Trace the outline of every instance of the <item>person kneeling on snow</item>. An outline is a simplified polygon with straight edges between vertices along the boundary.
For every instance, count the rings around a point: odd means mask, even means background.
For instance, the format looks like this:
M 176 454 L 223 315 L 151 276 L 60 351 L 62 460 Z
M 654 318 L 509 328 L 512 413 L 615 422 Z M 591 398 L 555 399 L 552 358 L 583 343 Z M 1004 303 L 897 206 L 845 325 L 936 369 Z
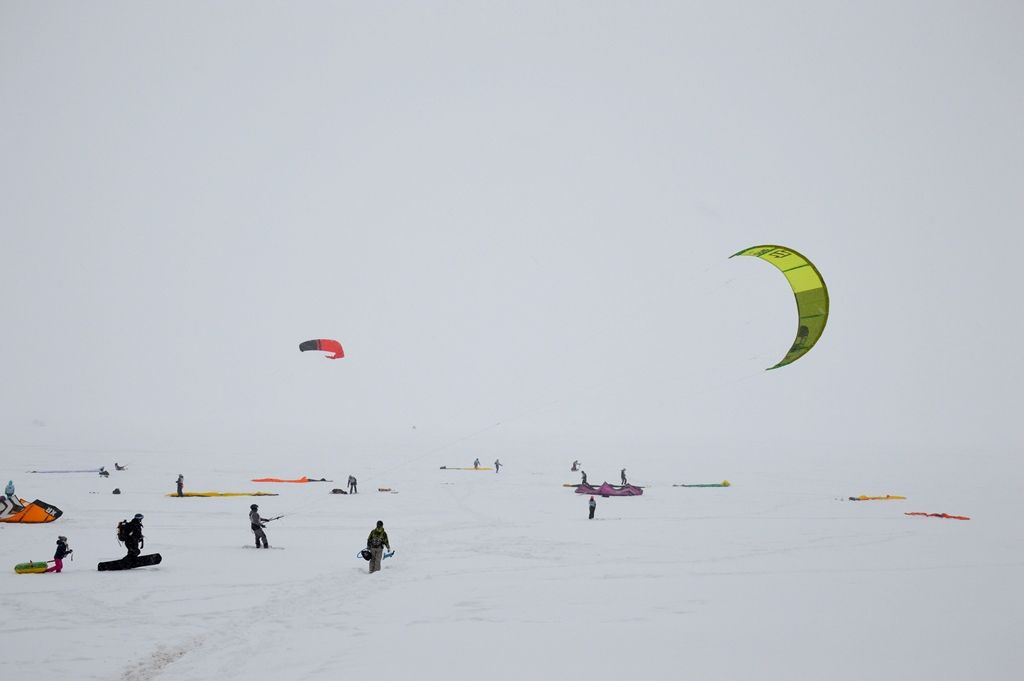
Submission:
M 367 548 L 371 553 L 371 558 L 368 572 L 372 573 L 380 570 L 384 547 L 390 548 L 387 532 L 385 531 L 383 521 L 378 520 L 376 526 L 370 533 L 367 540 Z
M 264 523 L 269 522 L 269 519 L 263 518 L 259 515 L 257 504 L 251 504 L 249 517 L 252 530 L 255 536 L 255 542 L 256 548 L 260 548 L 262 540 L 262 548 L 269 548 L 267 537 L 263 529 L 265 527 Z
M 8 504 L 13 512 L 21 511 L 24 508 L 15 492 L 15 487 L 13 481 L 10 479 L 5 488 L 4 493 L 7 499 Z
M 56 543 L 57 544 L 53 562 L 55 564 L 46 570 L 47 573 L 54 572 L 59 574 L 62 570 L 63 564 L 62 562 L 64 558 L 73 553 L 73 552 L 68 546 L 66 536 L 59 536 Z

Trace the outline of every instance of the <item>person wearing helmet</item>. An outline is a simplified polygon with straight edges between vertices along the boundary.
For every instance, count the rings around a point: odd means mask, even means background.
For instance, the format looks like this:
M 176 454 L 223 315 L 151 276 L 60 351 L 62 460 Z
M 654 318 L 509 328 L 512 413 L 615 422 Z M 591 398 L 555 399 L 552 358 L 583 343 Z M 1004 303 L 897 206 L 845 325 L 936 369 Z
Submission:
M 370 533 L 367 540 L 367 548 L 371 553 L 369 572 L 373 573 L 380 570 L 384 547 L 390 549 L 389 539 L 382 520 L 378 520 L 375 527 Z
M 183 497 L 183 489 L 184 479 L 182 474 L 179 474 L 176 481 L 177 493 L 177 497 Z
M 66 536 L 59 536 L 56 543 L 56 549 L 53 561 L 54 565 L 46 570 L 47 573 L 54 572 L 59 574 L 62 570 L 63 565 L 62 560 L 73 552 L 68 546 Z
M 144 517 L 141 513 L 137 513 L 127 525 L 124 542 L 127 550 L 127 554 L 126 558 L 134 558 L 139 556 L 144 545 L 144 538 L 142 521 Z
M 589 519 L 593 519 L 595 514 L 596 508 L 596 502 L 594 496 L 590 496 L 589 503 Z
M 255 547 L 260 549 L 262 541 L 262 548 L 269 548 L 267 536 L 264 531 L 265 523 L 270 519 L 263 518 L 259 515 L 257 503 L 250 506 L 250 512 L 249 517 L 252 530 L 255 536 Z

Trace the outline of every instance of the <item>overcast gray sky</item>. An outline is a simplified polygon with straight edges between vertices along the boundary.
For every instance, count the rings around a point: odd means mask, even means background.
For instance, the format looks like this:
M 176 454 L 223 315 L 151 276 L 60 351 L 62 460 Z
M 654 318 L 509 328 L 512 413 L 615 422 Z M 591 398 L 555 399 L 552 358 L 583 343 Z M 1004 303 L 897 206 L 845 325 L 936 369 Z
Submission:
M 499 449 L 502 441 L 569 451 L 634 442 L 653 448 L 761 440 L 1019 449 L 1022 365 L 1019 258 L 1024 207 L 1024 6 L 1019 2 L 545 2 L 317 3 L 0 3 L 0 181 L 2 185 L 0 444 L 148 447 L 301 443 L 323 447 L 409 436 L 414 424 L 423 451 L 485 428 L 476 444 Z M 815 261 L 829 285 L 833 313 L 818 347 L 791 366 L 765 373 L 785 352 L 796 330 L 795 307 L 782 275 L 763 262 L 727 256 L 761 242 L 790 245 Z M 336 363 L 296 350 L 300 340 L 337 337 L 349 355 Z

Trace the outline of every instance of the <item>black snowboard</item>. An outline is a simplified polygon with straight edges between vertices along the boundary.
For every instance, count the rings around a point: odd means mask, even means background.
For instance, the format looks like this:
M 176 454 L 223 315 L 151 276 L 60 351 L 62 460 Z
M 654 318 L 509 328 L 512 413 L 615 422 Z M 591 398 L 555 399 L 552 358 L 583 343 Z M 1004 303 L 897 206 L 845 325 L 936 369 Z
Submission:
M 148 554 L 146 555 L 141 555 L 135 558 L 130 558 L 126 557 L 115 561 L 102 562 L 97 565 L 97 569 L 100 571 L 125 570 L 135 568 L 160 564 L 162 560 L 161 554 Z

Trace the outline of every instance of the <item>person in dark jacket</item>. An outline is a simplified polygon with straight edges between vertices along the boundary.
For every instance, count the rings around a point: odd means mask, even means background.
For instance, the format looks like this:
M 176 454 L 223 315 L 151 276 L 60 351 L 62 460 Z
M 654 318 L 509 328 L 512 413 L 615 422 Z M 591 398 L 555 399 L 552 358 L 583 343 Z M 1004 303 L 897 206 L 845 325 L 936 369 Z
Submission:
M 265 527 L 264 523 L 269 522 L 269 519 L 263 518 L 259 515 L 257 503 L 250 506 L 250 512 L 249 517 L 252 530 L 255 536 L 255 547 L 260 549 L 262 541 L 262 548 L 269 548 L 268 544 L 268 540 L 263 528 Z
M 371 553 L 371 558 L 368 572 L 372 573 L 380 570 L 383 553 L 385 547 L 390 551 L 390 546 L 387 532 L 385 531 L 383 521 L 378 520 L 376 526 L 370 533 L 367 540 L 367 548 Z
M 625 486 L 627 483 L 626 470 L 624 467 L 620 472 L 621 485 Z
M 593 519 L 595 514 L 596 508 L 596 502 L 594 496 L 590 496 L 589 503 L 589 519 Z
M 497 474 L 500 470 L 501 465 L 502 466 L 499 459 L 496 459 L 494 463 L 495 471 Z
M 73 551 L 69 548 L 66 536 L 59 536 L 56 543 L 56 549 L 53 561 L 54 565 L 46 570 L 47 573 L 53 572 L 59 574 L 62 570 L 63 564 L 62 562 L 64 558 L 73 553 Z
M 184 479 L 182 474 L 179 474 L 176 481 L 177 493 L 177 497 L 183 497 L 183 489 Z
M 348 479 L 349 494 L 357 494 L 357 479 L 353 476 L 349 474 Z
M 581 478 L 581 483 L 582 485 L 586 485 L 588 484 L 587 479 L 587 474 L 581 469 L 580 468 Z
M 128 523 L 125 536 L 125 543 L 127 551 L 127 558 L 134 558 L 139 556 L 144 545 L 143 524 L 142 526 L 143 515 L 137 513 L 129 523 Z

